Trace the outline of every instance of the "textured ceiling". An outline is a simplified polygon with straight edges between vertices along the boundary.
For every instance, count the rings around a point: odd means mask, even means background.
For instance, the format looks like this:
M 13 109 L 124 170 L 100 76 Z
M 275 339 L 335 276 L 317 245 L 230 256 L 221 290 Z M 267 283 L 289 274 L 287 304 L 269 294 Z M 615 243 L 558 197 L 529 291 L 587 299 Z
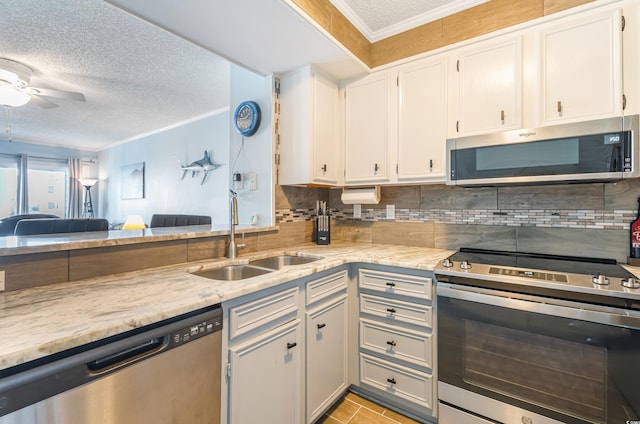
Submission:
M 16 141 L 98 150 L 229 108 L 230 61 L 265 75 L 290 70 L 309 63 L 315 63 L 337 79 L 345 79 L 369 71 L 366 66 L 298 13 L 288 0 L 0 0 L 0 57 L 21 62 L 34 69 L 30 85 L 84 93 L 87 102 L 53 99 L 61 107 L 43 110 L 33 103 L 0 112 L 0 128 L 11 127 L 11 137 Z M 368 37 L 384 37 L 420 24 L 488 0 L 330 0 Z M 0 152 L 9 135 L 4 130 L 0 135 Z
M 376 41 L 396 34 L 488 1 L 490 0 L 330 0 L 371 42 Z
M 0 5 L 0 57 L 22 62 L 33 69 L 30 85 L 84 93 L 87 103 L 61 99 L 51 99 L 60 106 L 54 109 L 42 109 L 32 103 L 0 113 L 0 124 L 4 130 L 0 136 L 0 153 L 8 137 L 6 129 L 10 124 L 13 140 L 94 150 L 208 114 L 228 108 L 230 63 L 216 55 L 101 0 L 1 0 Z

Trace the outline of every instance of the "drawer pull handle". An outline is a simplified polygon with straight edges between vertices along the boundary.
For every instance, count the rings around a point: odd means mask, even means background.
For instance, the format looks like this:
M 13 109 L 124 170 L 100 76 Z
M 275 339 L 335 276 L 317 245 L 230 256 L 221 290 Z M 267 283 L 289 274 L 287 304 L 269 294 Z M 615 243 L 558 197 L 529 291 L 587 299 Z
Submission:
M 395 385 L 397 383 L 395 379 L 396 378 L 388 378 L 387 381 L 388 382 L 391 384 Z
M 562 113 L 562 103 L 563 102 L 559 101 L 557 103 L 557 111 L 559 114 Z
M 501 121 L 504 125 L 505 119 L 505 114 L 504 110 L 501 110 Z
M 297 343 L 295 342 L 291 343 L 287 343 L 287 350 L 291 349 L 297 346 Z
M 386 342 L 389 346 L 394 347 L 396 346 L 396 342 L 394 341 L 388 341 Z
M 390 287 L 395 287 L 396 285 L 396 283 L 394 282 L 386 282 L 386 285 Z
M 388 308 L 385 310 L 391 314 L 395 314 L 396 313 L 396 309 L 392 308 Z
M 327 166 L 325 163 L 322 168 L 321 166 L 321 170 L 326 173 L 327 171 Z
M 327 324 L 322 323 L 324 324 L 317 324 L 317 329 L 321 329 L 327 326 L 325 325 Z

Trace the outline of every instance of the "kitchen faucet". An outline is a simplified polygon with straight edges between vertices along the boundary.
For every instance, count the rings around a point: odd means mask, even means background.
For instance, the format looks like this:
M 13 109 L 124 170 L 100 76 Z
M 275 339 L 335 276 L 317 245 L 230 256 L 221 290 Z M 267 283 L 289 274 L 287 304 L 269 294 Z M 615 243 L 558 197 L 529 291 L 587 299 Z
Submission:
M 230 200 L 230 238 L 228 248 L 227 257 L 231 259 L 235 259 L 238 254 L 238 247 L 235 242 L 235 228 L 238 224 L 238 212 L 237 197 L 237 193 L 232 190 L 230 190 L 231 195 Z M 245 247 L 243 245 L 239 247 Z

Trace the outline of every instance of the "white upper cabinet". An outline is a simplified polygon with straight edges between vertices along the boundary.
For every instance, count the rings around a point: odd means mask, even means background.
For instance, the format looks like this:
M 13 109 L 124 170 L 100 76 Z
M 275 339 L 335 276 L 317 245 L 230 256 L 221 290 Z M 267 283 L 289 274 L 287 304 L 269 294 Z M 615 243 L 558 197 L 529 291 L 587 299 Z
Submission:
M 395 79 L 387 72 L 380 72 L 368 76 L 356 82 L 349 84 L 346 88 L 346 129 L 345 184 L 359 184 L 386 182 L 389 180 L 389 154 L 388 147 L 393 136 L 393 132 L 390 126 L 389 116 L 393 114 L 393 110 L 388 109 L 394 106 L 390 99 L 395 96 Z
M 445 146 L 447 126 L 447 103 L 446 84 L 447 78 L 446 59 L 442 57 L 437 59 L 424 60 L 401 67 L 398 73 L 398 104 L 397 177 L 398 181 L 410 181 L 443 180 L 445 176 Z
M 578 17 L 569 17 L 544 27 L 539 32 L 541 90 L 540 94 L 541 118 L 541 125 L 551 125 L 563 122 L 570 122 L 618 116 L 622 114 L 622 70 L 621 45 L 622 31 L 621 26 L 622 14 L 620 10 L 616 10 L 591 14 L 582 14 Z
M 290 185 L 314 183 L 333 185 L 337 184 L 342 170 L 342 149 L 338 129 L 339 98 L 337 83 L 326 77 L 310 67 L 306 67 L 280 76 L 280 114 L 279 169 L 278 182 L 282 185 Z
M 522 94 L 523 90 L 522 65 L 522 37 L 512 37 L 498 41 L 481 42 L 455 52 L 452 62 L 456 67 L 451 71 L 452 79 L 457 78 L 457 84 L 453 83 L 450 95 L 453 102 L 451 125 L 449 132 L 450 137 L 455 137 L 521 128 L 522 124 Z
M 441 56 L 421 60 L 370 75 L 346 87 L 346 184 L 443 181 L 445 176 L 445 148 L 447 121 L 446 70 L 446 57 Z

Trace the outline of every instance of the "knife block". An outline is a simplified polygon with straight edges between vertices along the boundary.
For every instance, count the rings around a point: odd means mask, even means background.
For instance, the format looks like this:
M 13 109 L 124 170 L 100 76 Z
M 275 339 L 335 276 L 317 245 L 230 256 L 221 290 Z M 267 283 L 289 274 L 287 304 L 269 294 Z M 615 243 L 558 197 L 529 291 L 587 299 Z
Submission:
M 315 218 L 315 222 L 314 237 L 314 241 L 319 245 L 330 245 L 330 215 L 322 215 Z

